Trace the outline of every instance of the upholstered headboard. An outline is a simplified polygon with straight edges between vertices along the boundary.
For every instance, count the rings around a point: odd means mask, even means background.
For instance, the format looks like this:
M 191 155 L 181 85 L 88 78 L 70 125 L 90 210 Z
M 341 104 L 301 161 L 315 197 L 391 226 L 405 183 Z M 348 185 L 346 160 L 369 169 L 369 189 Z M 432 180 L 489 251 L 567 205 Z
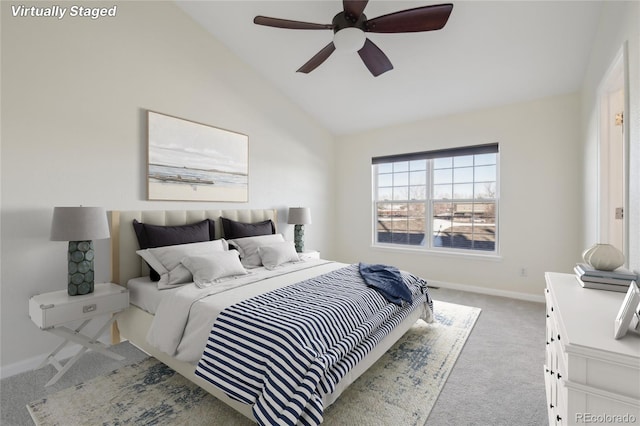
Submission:
M 111 227 L 112 255 L 112 282 L 125 286 L 130 279 L 137 277 L 148 275 L 149 270 L 146 264 L 135 252 L 139 249 L 138 242 L 132 223 L 135 218 L 139 222 L 157 225 L 168 225 L 173 226 L 190 224 L 207 219 L 213 220 L 215 224 L 215 238 L 222 238 L 222 225 L 219 217 L 224 217 L 237 221 L 249 223 L 258 222 L 270 219 L 277 225 L 277 209 L 245 209 L 241 210 L 172 210 L 110 211 Z

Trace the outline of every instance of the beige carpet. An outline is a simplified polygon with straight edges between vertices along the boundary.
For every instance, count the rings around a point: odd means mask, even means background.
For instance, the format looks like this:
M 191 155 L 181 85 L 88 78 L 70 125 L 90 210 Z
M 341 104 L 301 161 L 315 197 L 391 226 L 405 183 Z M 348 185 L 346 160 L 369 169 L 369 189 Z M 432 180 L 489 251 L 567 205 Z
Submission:
M 340 397 L 338 401 L 325 411 L 324 425 L 424 425 L 437 398 L 480 313 L 481 309 L 435 301 L 436 320 L 432 325 L 419 321 L 377 362 Z M 251 422 L 153 358 L 149 358 L 139 363 L 116 370 L 106 375 L 58 392 L 43 399 L 26 405 L 36 425 L 48 426 L 103 425 L 249 425 Z

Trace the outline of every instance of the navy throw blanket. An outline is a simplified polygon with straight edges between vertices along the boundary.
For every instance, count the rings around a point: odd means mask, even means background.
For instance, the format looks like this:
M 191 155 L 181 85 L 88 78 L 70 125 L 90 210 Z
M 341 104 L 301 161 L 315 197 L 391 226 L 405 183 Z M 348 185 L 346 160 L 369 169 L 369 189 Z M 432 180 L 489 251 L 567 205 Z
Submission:
M 360 262 L 359 267 L 360 273 L 367 285 L 375 289 L 390 302 L 400 306 L 402 306 L 403 301 L 410 303 L 412 300 L 410 291 L 404 281 L 400 272 L 396 267 L 380 264 L 367 264 Z

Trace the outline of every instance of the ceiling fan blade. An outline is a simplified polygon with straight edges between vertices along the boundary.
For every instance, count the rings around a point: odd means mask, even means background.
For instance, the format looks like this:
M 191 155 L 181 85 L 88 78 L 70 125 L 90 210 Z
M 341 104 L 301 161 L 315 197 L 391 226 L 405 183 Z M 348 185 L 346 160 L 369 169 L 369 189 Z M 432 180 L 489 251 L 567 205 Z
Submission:
M 273 27 L 289 29 L 333 29 L 333 24 L 320 24 L 297 21 L 261 16 L 256 16 L 253 21 L 255 24 Z
M 343 0 L 343 7 L 344 11 L 348 18 L 352 18 L 354 22 L 358 20 L 362 14 L 369 0 Z
M 393 69 L 393 66 L 387 57 L 377 45 L 376 45 L 367 38 L 363 47 L 357 52 L 370 72 L 376 77 L 383 73 Z
M 438 30 L 444 27 L 447 22 L 453 8 L 453 4 L 440 4 L 410 9 L 389 14 L 374 18 L 367 21 L 365 31 L 377 33 L 393 33 L 416 32 Z
M 333 42 L 331 42 L 315 55 L 307 62 L 297 70 L 297 72 L 308 73 L 312 71 L 320 65 L 334 52 L 335 48 Z

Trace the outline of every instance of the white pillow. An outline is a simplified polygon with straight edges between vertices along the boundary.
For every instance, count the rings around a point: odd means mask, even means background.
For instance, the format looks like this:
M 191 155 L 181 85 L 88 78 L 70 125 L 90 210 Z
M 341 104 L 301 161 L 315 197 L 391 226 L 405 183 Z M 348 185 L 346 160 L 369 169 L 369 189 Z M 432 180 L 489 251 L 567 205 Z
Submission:
M 187 283 L 192 282 L 192 274 L 181 263 L 182 259 L 188 256 L 208 255 L 217 252 L 228 251 L 228 243 L 223 239 L 218 240 L 153 248 L 135 251 L 160 275 L 160 279 L 157 284 L 158 289 L 163 289 L 172 288 Z
M 194 283 L 200 288 L 206 287 L 225 278 L 248 274 L 242 265 L 236 251 L 227 251 L 225 252 L 219 252 L 205 256 L 190 256 L 183 259 L 182 263 L 193 275 Z
M 241 238 L 229 240 L 229 243 L 237 247 L 240 254 L 240 259 L 245 268 L 258 267 L 262 265 L 262 261 L 258 252 L 258 248 L 262 246 L 273 244 L 285 241 L 283 236 L 280 234 L 271 234 L 269 235 L 265 235 Z
M 268 269 L 273 269 L 287 262 L 296 262 L 300 260 L 298 253 L 296 252 L 294 243 L 289 241 L 258 247 L 258 251 L 263 265 Z

